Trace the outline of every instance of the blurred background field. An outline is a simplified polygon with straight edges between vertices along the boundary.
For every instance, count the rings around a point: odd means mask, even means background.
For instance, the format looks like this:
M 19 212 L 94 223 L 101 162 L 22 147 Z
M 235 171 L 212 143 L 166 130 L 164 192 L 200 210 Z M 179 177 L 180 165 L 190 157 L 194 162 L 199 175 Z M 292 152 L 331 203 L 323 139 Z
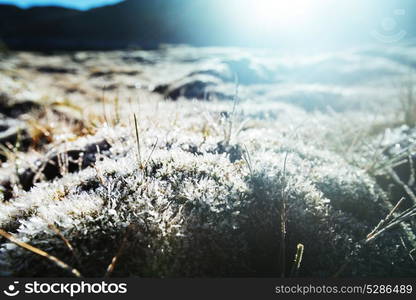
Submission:
M 159 0 L 155 1 L 8 1 L 0 5 L 0 229 L 0 276 L 50 276 L 231 277 L 415 277 L 416 221 L 415 141 L 416 137 L 416 52 L 414 18 L 416 11 L 414 2 L 405 0 L 361 1 L 302 0 L 282 1 Z

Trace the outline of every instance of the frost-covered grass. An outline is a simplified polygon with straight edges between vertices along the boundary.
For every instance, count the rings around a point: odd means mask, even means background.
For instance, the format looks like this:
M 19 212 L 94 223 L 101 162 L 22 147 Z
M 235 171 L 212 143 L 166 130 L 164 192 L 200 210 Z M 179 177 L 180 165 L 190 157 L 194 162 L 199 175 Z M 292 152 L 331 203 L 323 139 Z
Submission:
M 40 115 L 37 122 L 43 141 L 23 152 L 10 148 L 9 160 L 1 165 L 1 171 L 12 187 L 10 200 L 0 202 L 0 228 L 10 233 L 17 239 L 53 255 L 86 276 L 182 277 L 239 277 L 290 276 L 298 243 L 305 247 L 298 275 L 308 277 L 355 276 L 392 277 L 416 275 L 416 266 L 413 260 L 416 225 L 411 217 L 367 242 L 367 236 L 389 213 L 397 201 L 389 189 L 383 189 L 378 178 L 381 165 L 393 166 L 383 149 L 409 136 L 392 137 L 388 134 L 400 124 L 392 108 L 386 107 L 383 113 L 374 110 L 312 111 L 289 103 L 257 100 L 199 102 L 180 99 L 176 102 L 166 101 L 147 91 L 135 91 L 134 99 L 126 97 L 89 99 L 82 110 L 77 99 L 55 102 L 48 99 L 39 100 L 42 106 L 18 118 L 26 121 Z M 0 242 L 0 274 L 6 276 L 67 276 L 72 274 L 52 262 L 1 237 Z M 36 179 L 33 186 L 22 187 L 23 174 L 29 174 Z M 399 207 L 391 217 L 396 218 L 408 207 Z M 48 128 L 50 139 L 40 124 L 54 124 Z M 92 149 L 104 142 L 110 149 Z M 83 82 L 85 93 L 90 96 L 88 82 Z M 411 155 L 415 149 L 406 145 Z M 44 117 L 54 122 L 42 122 Z
M 311 140 L 311 128 L 300 127 L 290 130 L 303 113 L 294 113 L 290 124 L 285 119 L 292 108 L 285 104 L 276 109 L 282 111 L 282 121 L 277 117 L 267 119 L 244 116 L 240 106 L 233 125 L 236 129 L 246 119 L 240 134 L 232 134 L 229 142 L 231 146 L 220 151 L 218 146 L 226 137 L 220 127 L 229 124 L 220 113 L 222 104 L 217 105 L 180 102 L 176 104 L 168 103 L 156 113 L 149 109 L 150 103 L 143 106 L 139 123 L 142 162 L 138 162 L 136 137 L 133 124 L 99 129 L 96 135 L 65 144 L 67 150 L 86 142 L 106 138 L 111 145 L 110 154 L 104 155 L 91 167 L 55 180 L 39 182 L 28 192 L 20 191 L 17 197 L 1 204 L 0 217 L 1 228 L 13 233 L 15 237 L 55 256 L 77 269 L 85 276 L 103 276 L 114 255 L 123 247 L 113 274 L 117 276 L 188 277 L 201 276 L 276 276 L 282 272 L 280 256 L 282 200 L 286 201 L 286 275 L 289 271 L 297 244 L 301 243 L 306 247 L 299 276 L 331 276 L 337 273 L 346 261 L 350 261 L 342 276 L 407 276 L 415 273 L 407 252 L 401 245 L 400 238 L 407 238 L 406 232 L 398 230 L 386 233 L 370 246 L 360 243 L 389 211 L 387 196 L 364 170 L 351 165 L 341 156 L 324 149 L 319 141 Z M 48 260 L 3 240 L 1 255 L 3 273 L 24 276 L 64 276 L 69 274 Z M 56 232 L 49 227 L 53 223 L 76 250 L 75 256 Z M 232 151 L 243 152 L 237 158 L 230 161 Z M 237 143 L 245 147 L 231 147 Z M 267 107 L 269 114 L 274 110 Z M 243 157 L 249 157 L 249 164 Z

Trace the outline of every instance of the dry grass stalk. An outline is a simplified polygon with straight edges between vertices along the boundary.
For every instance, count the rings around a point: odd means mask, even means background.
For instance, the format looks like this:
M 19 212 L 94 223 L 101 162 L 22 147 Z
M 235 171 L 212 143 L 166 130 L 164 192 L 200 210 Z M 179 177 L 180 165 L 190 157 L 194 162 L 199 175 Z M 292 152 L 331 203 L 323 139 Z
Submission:
M 19 240 L 10 234 L 1 229 L 0 230 L 0 235 L 7 239 L 18 246 L 38 255 L 39 255 L 49 260 L 55 264 L 59 267 L 68 271 L 74 275 L 75 276 L 79 278 L 83 277 L 80 272 L 76 269 L 71 267 L 67 264 L 56 257 L 51 255 L 44 251 L 30 245 L 24 242 Z
M 130 224 L 127 228 L 125 233 L 121 244 L 115 256 L 113 257 L 111 262 L 107 268 L 107 270 L 105 276 L 106 277 L 110 277 L 113 272 L 118 261 L 121 255 L 122 255 L 127 244 L 130 233 L 133 229 L 134 228 L 133 224 Z
M 69 250 L 70 250 L 77 262 L 80 266 L 82 265 L 81 261 L 76 249 L 75 249 L 69 241 L 62 233 L 54 224 L 48 224 L 48 227 L 58 235 L 65 244 Z
M 281 263 L 281 277 L 283 278 L 285 277 L 286 261 L 286 238 L 287 230 L 286 226 L 287 218 L 287 195 L 285 191 L 286 185 L 287 184 L 286 179 L 286 171 L 287 159 L 289 154 L 290 153 L 286 152 L 283 168 L 282 186 L 281 193 L 281 201 L 282 201 L 280 213 L 281 231 L 280 257 Z

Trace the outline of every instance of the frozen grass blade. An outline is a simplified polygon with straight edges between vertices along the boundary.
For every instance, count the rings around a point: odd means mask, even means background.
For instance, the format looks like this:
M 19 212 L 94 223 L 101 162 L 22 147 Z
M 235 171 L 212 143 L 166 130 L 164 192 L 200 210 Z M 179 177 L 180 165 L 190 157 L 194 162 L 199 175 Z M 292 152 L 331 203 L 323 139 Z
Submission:
M 115 118 L 115 120 L 113 120 L 113 124 L 114 126 L 120 123 L 120 105 L 119 92 L 117 89 L 117 94 L 115 98 L 114 99 Z
M 374 240 L 384 232 L 410 219 L 411 218 L 416 216 L 416 205 L 413 206 L 405 210 L 398 215 L 394 216 L 393 215 L 404 199 L 403 197 L 395 206 L 391 211 L 386 217 L 385 219 L 381 221 L 371 233 L 366 237 L 365 244 Z
M 404 198 L 401 198 L 389 213 L 385 218 L 386 219 L 381 220 L 377 226 L 367 235 L 366 242 L 370 241 L 371 239 L 375 238 L 375 235 L 390 219 L 401 204 L 403 202 Z
M 146 167 L 152 156 L 157 146 L 158 142 L 158 138 L 156 138 L 156 140 L 150 152 L 146 161 L 144 165 L 144 167 Z
M 139 166 L 142 167 L 141 152 L 140 140 L 139 135 L 138 123 L 137 119 L 136 114 L 133 114 L 134 119 L 135 131 L 136 140 L 137 146 L 137 154 Z
M 253 174 L 252 162 L 251 158 L 250 153 L 247 148 L 246 145 L 243 144 L 244 150 L 242 154 L 243 154 L 243 158 L 247 165 L 249 169 L 250 175 L 252 178 L 254 173 Z
M 281 245 L 280 249 L 281 271 L 281 277 L 283 278 L 285 277 L 286 261 L 286 238 L 287 230 L 286 226 L 287 218 L 287 195 L 285 191 L 286 185 L 286 168 L 289 152 L 286 152 L 284 160 L 282 180 L 281 199 L 282 202 L 280 214 L 281 230 Z
M 104 120 L 106 124 L 110 124 L 108 122 L 106 110 L 105 92 L 105 87 L 103 87 L 102 90 L 102 103 L 103 107 L 102 108 L 103 110 Z
M 233 100 L 233 107 L 230 115 L 228 119 L 228 127 L 224 129 L 224 142 L 225 142 L 227 146 L 230 142 L 233 134 L 232 135 L 234 128 L 234 122 L 236 122 L 235 116 L 236 112 L 237 105 L 239 104 L 239 98 L 238 93 L 239 85 L 237 80 L 236 79 L 235 86 L 236 84 Z
M 59 237 L 64 242 L 67 247 L 71 252 L 79 265 L 80 267 L 82 264 L 80 258 L 76 250 L 69 241 L 62 233 L 54 224 L 48 224 L 48 227 L 56 233 Z
M 125 233 L 121 244 L 115 256 L 113 257 L 111 262 L 107 268 L 107 269 L 106 273 L 104 277 L 110 277 L 113 272 L 118 261 L 120 257 L 123 253 L 128 241 L 129 234 L 133 229 L 134 226 L 132 224 L 128 226 Z

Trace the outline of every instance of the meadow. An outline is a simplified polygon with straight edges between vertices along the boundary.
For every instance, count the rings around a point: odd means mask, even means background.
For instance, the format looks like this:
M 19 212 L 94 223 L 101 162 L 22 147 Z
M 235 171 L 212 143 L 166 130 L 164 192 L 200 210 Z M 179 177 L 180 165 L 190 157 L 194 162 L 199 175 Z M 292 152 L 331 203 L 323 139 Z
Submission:
M 416 275 L 416 203 L 415 158 L 416 92 L 412 69 L 416 64 L 416 47 L 398 46 L 387 49 L 367 47 L 309 56 L 281 55 L 264 50 L 229 48 L 196 48 L 185 46 L 165 46 L 153 51 L 133 50 L 120 51 L 43 53 L 2 51 L 0 59 L 0 276 L 76 277 L 129 276 L 165 278 L 187 277 L 412 277 Z

